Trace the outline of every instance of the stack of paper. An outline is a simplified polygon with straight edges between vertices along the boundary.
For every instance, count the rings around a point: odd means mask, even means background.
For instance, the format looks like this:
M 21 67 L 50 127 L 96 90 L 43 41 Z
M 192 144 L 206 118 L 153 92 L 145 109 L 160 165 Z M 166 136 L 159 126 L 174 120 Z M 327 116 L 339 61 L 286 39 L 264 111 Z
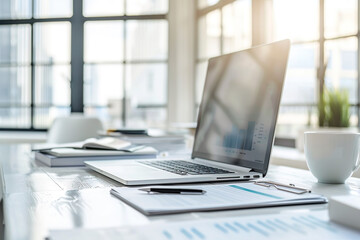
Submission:
M 152 215 L 187 212 L 233 209 L 239 209 L 261 207 L 280 206 L 301 204 L 326 203 L 327 199 L 320 195 L 310 193 L 300 194 L 296 194 L 278 190 L 275 188 L 269 188 L 257 185 L 252 182 L 229 184 L 218 184 L 196 185 L 189 186 L 187 185 L 172 187 L 173 188 L 191 188 L 204 190 L 206 193 L 202 195 L 161 194 L 151 194 L 141 191 L 137 188 L 129 188 L 121 187 L 112 189 L 111 193 L 146 215 Z

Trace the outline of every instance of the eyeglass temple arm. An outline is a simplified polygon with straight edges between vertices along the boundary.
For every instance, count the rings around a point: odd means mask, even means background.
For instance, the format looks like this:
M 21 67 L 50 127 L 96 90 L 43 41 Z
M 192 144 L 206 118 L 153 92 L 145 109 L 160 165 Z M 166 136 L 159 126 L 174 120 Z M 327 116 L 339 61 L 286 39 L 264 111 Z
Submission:
M 293 191 L 280 188 L 278 187 L 284 187 L 292 189 L 294 189 L 302 191 L 300 194 L 305 193 L 311 193 L 311 190 L 303 188 L 297 187 L 293 184 L 288 184 L 290 185 L 279 183 L 278 183 L 271 181 L 254 181 L 254 184 L 267 187 L 274 186 L 276 189 L 292 193 L 298 193 Z

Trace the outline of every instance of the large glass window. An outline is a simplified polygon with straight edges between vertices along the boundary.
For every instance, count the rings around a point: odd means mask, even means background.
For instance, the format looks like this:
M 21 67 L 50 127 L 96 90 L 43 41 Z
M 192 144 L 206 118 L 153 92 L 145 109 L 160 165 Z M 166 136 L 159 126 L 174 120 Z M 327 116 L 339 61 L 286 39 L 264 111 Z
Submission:
M 197 21 L 197 53 L 195 81 L 196 96 L 195 109 L 199 106 L 201 98 L 208 58 L 245 48 L 250 47 L 252 42 L 263 43 L 289 38 L 292 43 L 278 121 L 277 137 L 294 138 L 307 126 L 318 126 L 318 121 L 317 105 L 322 89 L 342 89 L 348 91 L 351 108 L 350 125 L 358 126 L 359 105 L 358 48 L 358 0 L 343 1 L 333 0 L 277 0 L 265 1 L 237 0 L 198 0 Z M 254 23 L 261 27 L 252 26 L 252 19 Z
M 290 138 L 296 137 L 300 128 L 317 126 L 318 122 L 317 104 L 321 89 L 343 89 L 348 92 L 350 102 L 352 106 L 350 124 L 355 127 L 358 123 L 357 106 L 359 102 L 358 95 L 358 65 L 357 61 L 358 43 L 357 31 L 358 1 L 354 0 L 345 1 L 329 0 L 273 0 L 273 32 L 274 40 L 286 38 L 291 38 L 292 44 L 287 73 L 278 122 L 278 136 Z M 324 81 L 321 80 L 321 72 L 325 72 Z
M 0 122 L 1 126 L 9 128 L 27 128 L 31 126 L 30 112 L 31 100 L 31 96 L 30 92 L 31 86 L 31 40 L 30 36 L 31 28 L 30 24 L 20 24 L 18 25 L 0 25 L 0 108 Z
M 116 127 L 136 125 L 164 124 L 167 116 L 167 73 L 168 51 L 168 24 L 166 15 L 168 11 L 168 0 L 30 0 L 1 0 L 0 6 L 0 129 L 46 129 L 55 117 L 68 114 L 72 111 L 81 112 L 99 117 L 110 127 Z M 73 109 L 72 105 L 79 105 L 72 96 L 83 96 L 82 102 L 83 108 Z M 83 84 L 82 87 L 74 87 L 77 83 Z M 81 80 L 73 76 L 83 76 Z
M 34 70 L 33 112 L 33 128 L 45 128 L 50 125 L 51 121 L 57 116 L 69 114 L 70 110 L 70 32 L 71 24 L 68 22 L 48 22 L 46 23 L 34 23 L 33 28 L 34 37 L 33 40 L 33 48 L 34 54 L 33 61 L 34 65 L 33 72 Z
M 250 47 L 252 39 L 252 0 L 246 0 L 222 1 L 214 0 L 198 0 L 198 6 L 197 45 L 196 73 L 195 86 L 196 93 L 195 98 L 196 99 L 195 106 L 197 110 L 200 103 L 204 84 L 207 66 L 207 60 L 212 57 Z

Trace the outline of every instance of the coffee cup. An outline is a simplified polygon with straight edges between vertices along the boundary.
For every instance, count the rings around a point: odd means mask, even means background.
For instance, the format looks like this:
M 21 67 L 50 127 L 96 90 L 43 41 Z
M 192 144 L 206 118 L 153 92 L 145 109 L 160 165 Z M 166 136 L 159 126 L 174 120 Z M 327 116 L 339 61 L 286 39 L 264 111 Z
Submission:
M 360 141 L 360 133 L 340 132 L 304 132 L 304 147 L 307 164 L 312 174 L 322 183 L 344 183 L 347 178 L 351 176 L 353 172 L 359 169 L 360 163 L 359 159 Z

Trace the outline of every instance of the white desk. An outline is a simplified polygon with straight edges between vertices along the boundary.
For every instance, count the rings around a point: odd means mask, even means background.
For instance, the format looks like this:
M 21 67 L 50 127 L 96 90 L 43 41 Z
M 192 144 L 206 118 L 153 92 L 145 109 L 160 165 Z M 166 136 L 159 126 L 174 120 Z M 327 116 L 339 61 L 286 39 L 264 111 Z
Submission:
M 305 153 L 298 150 L 299 149 L 278 146 L 274 146 L 272 150 L 271 161 L 270 163 L 276 165 L 287 166 L 302 169 L 308 170 L 308 167 L 306 161 Z M 354 172 L 352 176 L 355 177 L 360 178 L 360 170 Z
M 3 144 L 17 144 L 34 143 L 32 144 L 39 143 L 45 143 L 47 139 L 47 132 L 28 132 L 20 131 L 22 132 L 12 131 L 1 131 L 0 134 L 0 143 Z
M 143 225 L 152 222 L 164 222 L 219 217 L 252 215 L 256 214 L 298 211 L 304 209 L 326 209 L 327 205 L 311 205 L 227 211 L 182 214 L 151 217 L 146 217 L 110 194 L 109 189 L 113 186 L 122 186 L 118 183 L 86 168 L 50 168 L 40 164 L 29 157 L 30 145 L 0 145 L 3 200 L 5 228 L 6 239 L 43 239 L 47 234 L 49 229 L 96 228 Z M 293 183 L 300 186 L 311 188 L 313 192 L 322 194 L 329 197 L 336 195 L 360 195 L 360 179 L 354 178 L 349 179 L 345 185 L 333 185 L 319 184 L 308 171 L 286 167 L 276 166 L 270 166 L 267 178 L 286 183 Z

